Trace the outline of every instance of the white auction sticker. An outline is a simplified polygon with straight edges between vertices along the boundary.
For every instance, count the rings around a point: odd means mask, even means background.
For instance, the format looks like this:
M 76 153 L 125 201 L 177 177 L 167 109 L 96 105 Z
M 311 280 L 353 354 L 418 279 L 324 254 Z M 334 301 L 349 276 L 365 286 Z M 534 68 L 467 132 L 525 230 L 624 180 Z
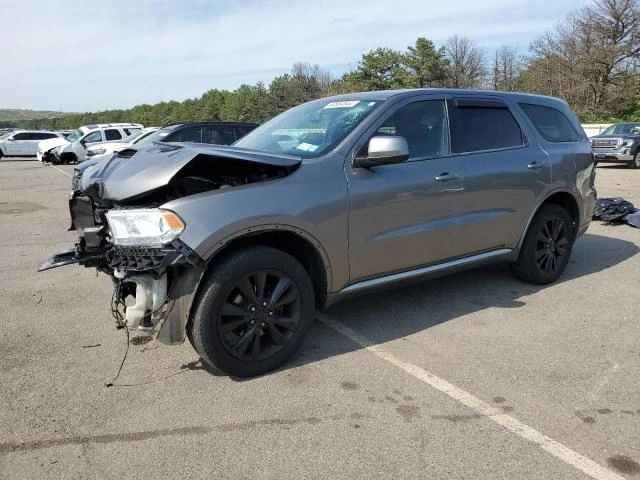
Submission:
M 307 143 L 300 143 L 296 148 L 303 151 L 307 151 L 311 149 L 314 145 Z
M 356 100 L 352 101 L 342 101 L 332 102 L 323 107 L 324 109 L 339 108 L 352 108 L 360 102 Z

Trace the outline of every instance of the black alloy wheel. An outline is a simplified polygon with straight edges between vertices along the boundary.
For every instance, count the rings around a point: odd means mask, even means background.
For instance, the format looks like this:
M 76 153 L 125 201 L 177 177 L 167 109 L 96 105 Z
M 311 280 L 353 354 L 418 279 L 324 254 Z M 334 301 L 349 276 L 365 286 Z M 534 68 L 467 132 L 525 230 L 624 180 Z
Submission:
M 311 325 L 315 308 L 315 297 L 313 284 L 306 270 L 294 257 L 280 250 L 265 246 L 252 246 L 226 254 L 222 259 L 214 259 L 216 265 L 202 281 L 192 307 L 187 332 L 189 340 L 200 355 L 204 364 L 212 370 L 236 377 L 247 377 L 259 375 L 282 366 L 298 351 Z
M 544 224 L 539 232 L 537 239 L 536 254 L 536 261 L 539 268 L 546 273 L 553 274 L 561 263 L 561 257 L 566 256 L 569 250 L 570 238 L 567 227 L 562 218 L 556 217 L 552 217 Z
M 246 276 L 231 288 L 219 312 L 217 326 L 224 346 L 230 354 L 241 360 L 260 361 L 273 355 L 281 350 L 292 337 L 300 322 L 300 316 L 302 312 L 300 295 L 294 282 L 286 273 L 275 270 L 259 270 Z
M 537 284 L 547 284 L 559 279 L 569 261 L 575 239 L 575 226 L 567 210 L 556 204 L 545 204 L 538 211 L 530 224 L 521 247 L 518 259 L 512 266 L 513 273 L 520 279 L 527 282 Z

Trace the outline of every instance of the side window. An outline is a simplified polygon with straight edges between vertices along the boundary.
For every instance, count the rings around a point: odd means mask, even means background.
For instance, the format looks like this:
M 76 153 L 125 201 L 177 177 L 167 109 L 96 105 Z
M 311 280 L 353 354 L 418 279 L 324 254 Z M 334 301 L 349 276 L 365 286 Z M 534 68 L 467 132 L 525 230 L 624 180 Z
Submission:
M 174 133 L 167 136 L 163 141 L 170 142 L 190 142 L 201 143 L 201 127 L 190 127 L 192 128 L 187 128 Z
M 203 143 L 225 145 L 229 145 L 235 141 L 235 137 L 234 135 L 233 128 L 229 126 L 218 126 L 214 127 L 204 127 L 203 138 Z
M 84 142 L 87 143 L 92 143 L 101 142 L 102 140 L 102 135 L 100 131 L 94 131 L 84 137 Z
M 384 121 L 376 132 L 375 136 L 386 135 L 396 135 L 404 137 L 409 147 L 410 158 L 418 158 L 439 156 L 449 154 L 449 143 L 448 128 L 444 100 L 429 100 L 411 103 L 401 108 Z
M 549 142 L 572 142 L 579 141 L 580 137 L 566 116 L 561 112 L 553 108 L 530 104 L 519 103 L 520 107 L 544 139 Z
M 37 133 L 32 133 L 32 139 L 35 140 L 42 140 L 46 139 L 57 138 L 57 135 L 56 135 L 52 133 L 40 132 L 35 132 Z
M 122 138 L 122 136 L 120 132 L 116 129 L 106 129 L 104 132 L 106 141 L 118 140 Z
M 135 128 L 135 127 L 133 128 L 124 128 L 123 131 L 125 132 L 126 136 L 132 135 L 132 134 L 137 132 L 141 130 L 140 128 Z
M 463 153 L 508 148 L 519 147 L 523 146 L 523 136 L 520 127 L 508 109 L 494 106 L 485 106 L 479 101 L 477 105 L 467 106 L 452 106 L 452 125 L 451 132 L 453 153 Z
M 30 136 L 30 134 L 25 132 L 26 133 L 20 133 L 16 134 L 13 136 L 13 140 L 27 140 L 31 139 Z
M 255 126 L 245 125 L 239 126 L 235 125 L 237 126 L 234 126 L 235 134 L 235 139 L 238 140 L 256 128 Z

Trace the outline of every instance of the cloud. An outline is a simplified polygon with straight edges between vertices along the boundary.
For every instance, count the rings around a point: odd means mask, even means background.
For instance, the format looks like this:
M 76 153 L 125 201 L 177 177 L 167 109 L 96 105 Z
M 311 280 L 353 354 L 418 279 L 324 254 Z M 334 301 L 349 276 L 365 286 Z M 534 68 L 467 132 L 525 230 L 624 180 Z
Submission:
M 3 51 L 4 74 L 0 78 L 0 107 L 43 109 L 57 109 L 60 104 L 65 111 L 80 111 L 130 107 L 136 104 L 195 97 L 212 88 L 237 88 L 241 83 L 269 82 L 274 76 L 288 72 L 295 61 L 318 63 L 337 73 L 356 66 L 362 53 L 381 46 L 403 49 L 423 35 L 439 44 L 453 34 L 470 37 L 489 50 L 501 44 L 511 44 L 523 51 L 535 36 L 550 28 L 571 9 L 581 5 L 583 1 L 569 0 L 564 2 L 501 0 L 442 2 L 419 0 L 369 0 L 365 2 L 345 2 L 341 0 L 252 0 L 238 1 L 216 0 L 136 0 L 112 0 L 108 2 L 10 0 L 3 8 L 3 38 L 12 40 Z

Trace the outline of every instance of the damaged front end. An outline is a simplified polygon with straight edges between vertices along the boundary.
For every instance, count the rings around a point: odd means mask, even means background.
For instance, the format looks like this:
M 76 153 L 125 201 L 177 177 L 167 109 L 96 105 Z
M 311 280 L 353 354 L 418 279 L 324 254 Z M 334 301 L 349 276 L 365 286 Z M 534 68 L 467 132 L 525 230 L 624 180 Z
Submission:
M 58 253 L 41 265 L 40 271 L 71 264 L 94 268 L 110 276 L 114 284 L 111 310 L 118 328 L 136 329 L 145 332 L 158 332 L 158 338 L 162 343 L 175 344 L 183 342 L 192 298 L 205 267 L 205 262 L 192 247 L 182 241 L 179 236 L 189 227 L 189 221 L 162 205 L 177 199 L 215 190 L 273 179 L 287 175 L 298 167 L 299 162 L 292 158 L 277 158 L 270 162 L 258 161 L 252 153 L 230 148 L 185 147 L 180 145 L 156 144 L 140 150 L 126 150 L 87 168 L 75 183 L 69 200 L 72 228 L 78 232 L 79 238 L 74 248 Z

